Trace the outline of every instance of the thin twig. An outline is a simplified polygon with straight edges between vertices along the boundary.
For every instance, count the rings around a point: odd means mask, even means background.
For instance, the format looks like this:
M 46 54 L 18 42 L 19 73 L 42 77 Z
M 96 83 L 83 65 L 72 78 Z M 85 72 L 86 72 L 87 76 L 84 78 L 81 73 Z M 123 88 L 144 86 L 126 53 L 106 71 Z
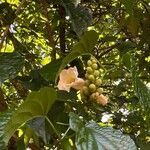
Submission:
M 47 38 L 49 42 L 49 46 L 53 48 L 52 49 L 51 56 L 54 61 L 56 58 L 56 54 L 55 41 L 53 37 L 53 33 L 52 29 L 50 25 L 48 13 L 48 5 L 46 1 L 44 0 L 39 0 L 42 7 L 42 13 L 46 19 L 45 26 L 46 24 L 46 31 L 48 38 Z
M 71 128 L 69 126 L 68 128 L 64 134 L 61 139 L 62 141 L 64 139 Z

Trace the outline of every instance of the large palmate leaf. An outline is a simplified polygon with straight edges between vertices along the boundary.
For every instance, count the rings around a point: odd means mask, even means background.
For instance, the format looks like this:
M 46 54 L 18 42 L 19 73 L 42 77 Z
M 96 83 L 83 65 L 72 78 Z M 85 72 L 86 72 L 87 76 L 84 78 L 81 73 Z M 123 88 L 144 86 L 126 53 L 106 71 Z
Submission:
M 43 116 L 43 117 L 47 114 L 55 100 L 56 100 L 56 91 L 52 88 L 47 87 L 43 88 L 37 92 L 31 92 L 28 96 L 27 98 L 23 103 L 13 115 L 6 126 L 5 129 L 4 139 L 6 143 L 7 143 L 10 138 L 17 129 L 24 123 L 29 120 L 34 119 L 32 118 Z
M 113 129 L 114 128 L 108 127 L 100 127 L 96 122 L 92 121 L 91 121 L 84 125 L 80 118 L 76 115 L 72 113 L 70 113 L 70 126 L 76 133 L 76 138 L 75 143 L 78 150 L 118 150 L 136 150 L 136 147 L 132 139 L 127 135 L 123 135 L 123 134 L 121 131 Z
M 62 61 L 62 63 L 57 73 L 56 78 L 57 80 L 58 75 L 63 68 L 72 61 L 79 56 L 87 54 L 90 54 L 92 50 L 97 42 L 98 38 L 98 33 L 93 30 L 89 31 L 85 32 L 85 33 L 81 38 L 79 42 L 72 48 L 72 52 L 65 57 Z
M 76 44 L 75 45 L 72 49 L 72 52 L 66 56 L 63 60 L 61 59 L 53 61 L 43 67 L 40 71 L 40 73 L 44 78 L 45 79 L 51 82 L 54 82 L 57 78 L 61 70 L 66 67 L 66 65 L 70 63 L 72 61 L 79 56 L 86 54 L 90 54 L 92 50 L 97 42 L 98 38 L 98 34 L 94 31 L 93 30 L 85 32 L 85 34 L 81 37 L 80 41 Z
M 4 130 L 5 126 L 12 115 L 12 110 L 11 110 L 4 112 L 0 114 L 0 150 L 6 150 L 6 146 L 4 141 L 3 140 Z
M 35 118 L 31 120 L 29 120 L 27 124 L 28 124 L 28 125 L 38 136 L 42 137 L 42 138 L 46 144 L 48 142 L 47 137 L 48 139 L 47 135 L 46 128 L 45 118 L 41 117 L 36 117 L 38 118 Z
M 22 68 L 24 63 L 24 59 L 19 53 L 15 52 L 11 53 L 0 53 L 0 84 L 4 81 L 8 79 L 14 78 Z

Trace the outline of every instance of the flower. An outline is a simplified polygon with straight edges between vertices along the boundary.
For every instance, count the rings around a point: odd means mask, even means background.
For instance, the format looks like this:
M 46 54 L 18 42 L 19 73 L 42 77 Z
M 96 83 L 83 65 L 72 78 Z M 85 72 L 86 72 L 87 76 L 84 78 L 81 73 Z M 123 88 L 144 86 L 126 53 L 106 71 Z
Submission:
M 108 101 L 108 98 L 102 94 L 101 94 L 97 96 L 96 95 L 96 99 L 97 103 L 99 103 L 104 106 L 107 105 Z
M 61 71 L 60 75 L 60 79 L 58 83 L 58 86 L 57 86 L 59 90 L 64 90 L 68 92 L 69 92 L 71 87 L 72 88 L 79 90 L 82 89 L 83 85 L 84 87 L 85 82 L 82 78 L 78 78 L 78 72 L 76 67 L 70 67 L 69 69 L 65 69 Z

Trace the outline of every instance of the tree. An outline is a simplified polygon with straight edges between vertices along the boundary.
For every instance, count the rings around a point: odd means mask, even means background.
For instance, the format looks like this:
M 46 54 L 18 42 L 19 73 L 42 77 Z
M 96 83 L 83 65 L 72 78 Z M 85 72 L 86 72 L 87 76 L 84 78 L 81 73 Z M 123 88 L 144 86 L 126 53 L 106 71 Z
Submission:
M 118 149 L 133 150 L 139 148 L 145 150 L 149 148 L 150 144 L 150 85 L 150 42 L 149 38 L 150 34 L 150 5 L 148 0 L 124 0 L 120 1 L 110 0 L 24 0 L 1 0 L 0 5 L 0 31 L 1 35 L 0 46 L 0 129 L 0 149 L 25 149 L 29 147 L 32 149 L 42 149 L 87 150 Z

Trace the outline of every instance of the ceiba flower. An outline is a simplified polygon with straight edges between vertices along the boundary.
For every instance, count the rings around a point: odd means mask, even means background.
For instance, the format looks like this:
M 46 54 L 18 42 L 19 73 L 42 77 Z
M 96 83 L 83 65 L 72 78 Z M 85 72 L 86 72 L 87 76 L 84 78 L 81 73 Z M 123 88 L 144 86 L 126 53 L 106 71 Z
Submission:
M 57 86 L 59 90 L 63 90 L 69 92 L 70 90 L 70 88 L 75 88 L 73 89 L 81 90 L 83 87 L 85 83 L 85 82 L 82 78 L 78 78 L 78 72 L 76 67 L 70 67 L 70 68 L 62 70 L 60 74 L 60 78 L 59 76 L 60 79 L 58 83 L 58 86 Z
M 97 92 L 94 92 L 96 93 L 91 94 L 90 99 L 93 100 L 94 100 L 98 103 L 104 106 L 107 105 L 108 102 L 108 98 L 102 94 L 101 94 Z
M 104 106 L 107 105 L 108 101 L 108 98 L 102 94 L 101 94 L 97 96 L 96 95 L 96 99 L 97 103 L 99 103 Z

